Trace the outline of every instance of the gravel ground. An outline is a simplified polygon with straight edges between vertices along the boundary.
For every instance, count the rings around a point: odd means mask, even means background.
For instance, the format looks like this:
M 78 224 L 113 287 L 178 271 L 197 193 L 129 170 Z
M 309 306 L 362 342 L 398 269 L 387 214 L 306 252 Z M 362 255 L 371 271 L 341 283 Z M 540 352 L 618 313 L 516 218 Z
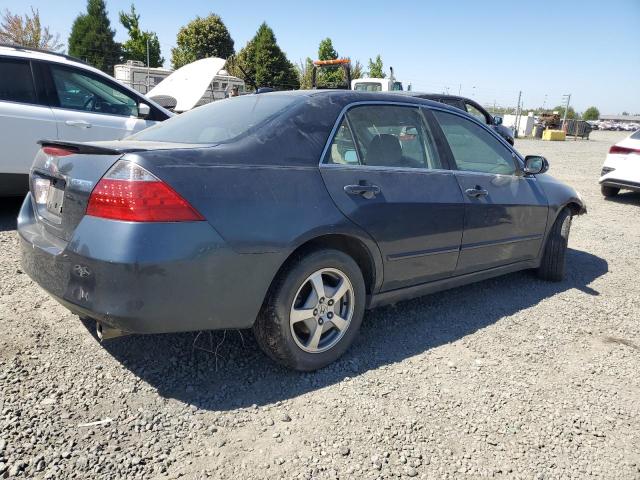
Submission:
M 45 478 L 270 478 L 524 478 L 640 478 L 640 325 L 640 286 L 637 277 L 640 252 L 639 195 L 626 193 L 605 202 L 596 181 L 607 149 L 624 134 L 595 131 L 590 141 L 555 143 L 519 139 L 516 147 L 526 153 L 542 153 L 551 161 L 551 173 L 577 187 L 588 202 L 589 214 L 573 221 L 566 281 L 545 284 L 527 271 L 368 312 L 360 336 L 344 359 L 321 371 L 305 375 L 277 367 L 260 352 L 248 331 L 129 337 L 99 344 L 84 324 L 51 299 L 20 270 L 14 219 L 19 203 L 1 200 L 0 230 L 0 477 Z

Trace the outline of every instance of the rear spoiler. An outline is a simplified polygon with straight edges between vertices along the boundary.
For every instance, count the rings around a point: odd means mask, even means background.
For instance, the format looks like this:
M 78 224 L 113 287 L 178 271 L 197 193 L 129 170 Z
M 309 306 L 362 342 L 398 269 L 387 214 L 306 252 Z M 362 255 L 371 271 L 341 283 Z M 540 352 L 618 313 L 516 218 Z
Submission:
M 39 140 L 37 143 L 43 147 L 50 146 L 62 147 L 73 151 L 79 154 L 113 155 L 118 155 L 126 153 L 142 151 L 145 149 L 141 148 L 128 147 L 118 148 L 112 148 L 88 143 L 64 141 L 52 140 Z

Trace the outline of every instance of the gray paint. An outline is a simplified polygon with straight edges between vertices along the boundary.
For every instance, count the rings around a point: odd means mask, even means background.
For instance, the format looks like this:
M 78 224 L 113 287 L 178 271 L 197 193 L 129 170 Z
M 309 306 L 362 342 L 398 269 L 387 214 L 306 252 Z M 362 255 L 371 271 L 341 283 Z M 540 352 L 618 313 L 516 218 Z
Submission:
M 544 239 L 560 208 L 571 202 L 583 206 L 575 191 L 546 175 L 510 179 L 518 185 L 518 202 L 501 195 L 514 185 L 495 185 L 491 205 L 475 205 L 462 195 L 463 175 L 455 170 L 427 171 L 318 165 L 343 111 L 356 102 L 385 102 L 421 105 L 425 108 L 453 109 L 421 99 L 343 91 L 291 92 L 304 100 L 288 114 L 232 144 L 193 145 L 134 142 L 100 142 L 105 154 L 79 154 L 57 159 L 55 174 L 41 153 L 36 159 L 34 171 L 59 177 L 66 184 L 64 216 L 59 226 L 40 216 L 29 194 L 22 207 L 18 221 L 25 272 L 70 309 L 125 331 L 146 333 L 223 328 L 244 328 L 253 324 L 274 277 L 293 251 L 311 240 L 328 235 L 347 236 L 365 247 L 374 270 L 374 283 L 368 303 L 374 305 L 473 281 L 521 268 L 529 268 L 538 265 Z M 172 186 L 206 218 L 206 222 L 156 223 L 119 222 L 83 216 L 90 189 L 118 158 L 138 163 Z M 372 201 L 346 196 L 343 186 L 363 180 L 381 185 L 383 193 Z

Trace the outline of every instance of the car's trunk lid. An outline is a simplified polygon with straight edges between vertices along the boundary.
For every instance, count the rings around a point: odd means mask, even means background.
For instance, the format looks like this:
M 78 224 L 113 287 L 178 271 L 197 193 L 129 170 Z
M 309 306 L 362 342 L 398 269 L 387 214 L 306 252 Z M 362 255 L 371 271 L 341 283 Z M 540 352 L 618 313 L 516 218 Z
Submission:
M 118 159 L 126 153 L 155 150 L 182 148 L 194 148 L 192 145 L 156 142 L 123 141 L 84 143 L 46 140 L 39 142 L 43 147 L 37 154 L 32 167 L 30 179 L 30 188 L 38 220 L 48 232 L 66 241 L 70 240 L 76 227 L 85 214 L 91 192 L 97 183 Z M 60 148 L 60 155 L 46 153 L 46 147 Z

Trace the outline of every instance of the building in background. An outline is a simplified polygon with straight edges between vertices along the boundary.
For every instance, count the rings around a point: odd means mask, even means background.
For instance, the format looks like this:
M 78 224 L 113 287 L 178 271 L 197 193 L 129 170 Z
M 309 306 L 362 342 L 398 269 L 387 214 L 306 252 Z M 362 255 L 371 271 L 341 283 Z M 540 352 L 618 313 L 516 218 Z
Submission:
M 124 64 L 119 64 L 114 66 L 114 77 L 122 83 L 144 94 L 153 88 L 172 73 L 172 70 L 161 68 L 147 68 L 142 61 L 129 60 Z
M 599 120 L 602 121 L 608 122 L 629 123 L 640 123 L 640 115 L 600 115 Z

